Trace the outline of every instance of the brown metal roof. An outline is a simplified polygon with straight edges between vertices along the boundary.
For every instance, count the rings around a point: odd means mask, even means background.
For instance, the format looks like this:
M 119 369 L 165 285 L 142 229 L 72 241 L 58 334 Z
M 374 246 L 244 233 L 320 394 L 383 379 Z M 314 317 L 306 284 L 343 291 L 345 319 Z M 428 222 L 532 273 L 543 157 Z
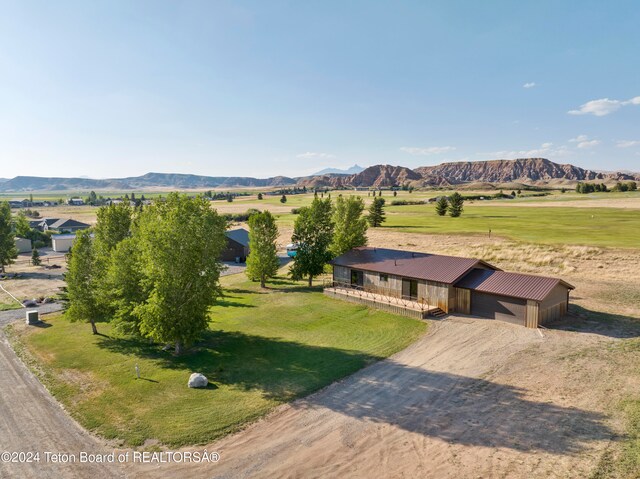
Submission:
M 478 259 L 420 253 L 399 250 L 365 247 L 360 247 L 352 250 L 334 259 L 330 264 L 395 275 L 416 279 L 452 284 L 472 268 L 481 264 L 487 267 L 497 269 L 493 266 Z
M 454 285 L 457 287 L 471 289 L 476 291 L 532 300 L 541 301 L 545 299 L 548 295 L 559 283 L 570 289 L 575 289 L 572 285 L 556 278 L 545 277 L 501 271 L 496 271 L 480 269 L 475 268 Z

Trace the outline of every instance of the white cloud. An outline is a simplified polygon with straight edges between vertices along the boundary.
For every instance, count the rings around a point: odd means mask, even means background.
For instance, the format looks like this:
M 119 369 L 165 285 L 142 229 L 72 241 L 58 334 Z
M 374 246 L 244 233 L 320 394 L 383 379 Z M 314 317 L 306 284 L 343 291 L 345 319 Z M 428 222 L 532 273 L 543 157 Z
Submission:
M 523 88 L 527 89 L 532 88 L 536 86 L 536 83 L 534 82 L 528 82 L 524 84 L 523 83 Z
M 439 154 L 455 150 L 457 148 L 450 146 L 444 146 L 440 147 L 401 147 L 399 150 L 413 155 L 422 155 L 422 156 L 434 154 Z
M 547 142 L 540 145 L 540 147 L 528 150 L 497 151 L 489 154 L 493 157 L 502 158 L 523 158 L 546 157 L 556 157 L 565 155 L 567 153 L 567 149 L 565 146 L 553 147 L 553 143 Z
M 605 116 L 618 110 L 623 106 L 632 105 L 640 105 L 640 95 L 639 97 L 635 97 L 625 101 L 615 100 L 611 100 L 607 98 L 592 100 L 583 104 L 576 110 L 571 110 L 567 113 L 574 115 L 579 115 L 592 114 L 596 116 Z
M 307 152 L 300 154 L 296 155 L 297 158 L 302 159 L 331 159 L 335 158 L 335 155 L 326 153 L 318 152 Z
M 636 146 L 640 146 L 640 141 L 634 140 L 621 140 L 617 142 L 616 146 L 619 148 L 628 148 Z
M 579 143 L 578 143 L 577 147 L 581 149 L 586 149 L 594 147 L 600 144 L 600 140 L 586 140 L 588 141 L 583 141 Z
M 576 143 L 583 142 L 588 140 L 588 136 L 586 135 L 578 135 L 578 136 L 569 140 L 570 143 Z

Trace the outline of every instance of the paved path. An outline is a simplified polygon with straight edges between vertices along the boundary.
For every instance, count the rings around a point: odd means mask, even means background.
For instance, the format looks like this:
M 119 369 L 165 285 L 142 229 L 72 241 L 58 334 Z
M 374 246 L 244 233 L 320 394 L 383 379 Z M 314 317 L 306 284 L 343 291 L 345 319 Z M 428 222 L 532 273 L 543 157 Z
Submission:
M 16 310 L 2 311 L 0 313 L 0 328 L 14 321 L 19 320 L 25 320 L 26 311 L 31 310 L 37 309 L 40 314 L 44 314 L 59 311 L 62 309 L 62 305 L 58 303 L 46 303 L 48 304 L 43 304 L 38 307 L 34 307 L 15 309 Z

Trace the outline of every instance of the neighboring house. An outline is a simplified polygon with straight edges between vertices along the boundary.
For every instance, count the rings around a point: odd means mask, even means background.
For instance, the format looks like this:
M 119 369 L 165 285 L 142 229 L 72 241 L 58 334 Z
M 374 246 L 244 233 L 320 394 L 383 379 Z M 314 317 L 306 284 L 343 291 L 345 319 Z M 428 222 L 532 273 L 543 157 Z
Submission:
M 52 243 L 52 248 L 54 252 L 68 252 L 71 248 L 76 237 L 75 234 L 60 234 L 56 235 L 51 235 Z
M 325 289 L 326 294 L 415 317 L 425 317 L 430 313 L 442 314 L 454 312 L 505 321 L 533 328 L 559 318 L 566 314 L 569 300 L 569 293 L 574 287 L 560 279 L 506 272 L 482 260 L 376 248 L 362 247 L 354 249 L 332 260 L 333 280 Z
M 52 230 L 59 231 L 63 231 L 71 233 L 74 233 L 79 230 L 89 229 L 90 225 L 79 221 L 68 218 L 46 218 L 41 220 L 38 228 L 42 231 Z
M 225 233 L 227 240 L 227 245 L 221 256 L 221 261 L 234 261 L 245 262 L 250 251 L 249 246 L 249 232 L 244 229 L 240 228 L 238 229 L 230 230 Z
M 8 201 L 10 205 L 10 208 L 25 208 L 29 207 L 31 203 L 26 199 L 20 200 L 14 199 Z
M 15 244 L 16 248 L 18 251 L 18 253 L 22 253 L 31 252 L 32 250 L 32 245 L 31 240 L 23 238 L 15 237 Z
M 80 206 L 85 204 L 83 199 L 79 198 L 71 198 L 67 200 L 67 204 L 69 205 L 76 206 Z
M 36 226 L 31 226 L 41 231 L 45 231 L 48 230 L 51 225 L 56 222 L 59 221 L 59 218 L 42 218 L 44 219 L 35 220 L 35 221 L 30 221 L 30 225 L 33 225 L 34 222 L 36 223 Z

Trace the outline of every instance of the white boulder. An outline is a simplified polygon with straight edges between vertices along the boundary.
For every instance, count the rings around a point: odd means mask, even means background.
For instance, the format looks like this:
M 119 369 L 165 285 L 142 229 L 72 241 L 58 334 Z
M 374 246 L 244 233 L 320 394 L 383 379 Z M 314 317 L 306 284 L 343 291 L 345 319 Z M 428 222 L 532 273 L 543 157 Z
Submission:
M 208 384 L 208 380 L 203 374 L 199 373 L 193 373 L 190 377 L 188 383 L 188 387 L 191 388 L 206 388 Z

